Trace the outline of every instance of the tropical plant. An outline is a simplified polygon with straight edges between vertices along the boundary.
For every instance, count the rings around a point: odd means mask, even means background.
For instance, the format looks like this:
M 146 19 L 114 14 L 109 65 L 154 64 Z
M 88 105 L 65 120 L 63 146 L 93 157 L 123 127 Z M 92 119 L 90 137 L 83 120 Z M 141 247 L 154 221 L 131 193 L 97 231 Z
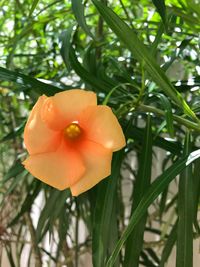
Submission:
M 199 211 L 200 183 L 200 152 L 199 148 L 200 128 L 200 77 L 199 48 L 200 10 L 198 0 L 142 0 L 138 1 L 118 0 L 74 0 L 70 1 L 62 0 L 51 1 L 43 0 L 26 1 L 14 0 L 1 0 L 0 5 L 0 122 L 0 263 L 4 267 L 5 257 L 11 266 L 66 266 L 75 267 L 79 266 L 110 267 L 165 266 L 172 257 L 173 248 L 176 247 L 176 267 L 188 267 L 197 266 L 193 260 L 193 245 L 200 236 Z M 113 155 L 111 175 L 87 192 L 73 198 L 69 190 L 59 191 L 37 180 L 26 171 L 21 163 L 27 155 L 23 141 L 23 130 L 29 113 L 39 96 L 43 94 L 50 96 L 55 93 L 74 88 L 83 88 L 96 92 L 99 103 L 111 107 L 123 128 L 127 143 L 126 147 Z M 87 262 L 87 255 L 91 256 Z

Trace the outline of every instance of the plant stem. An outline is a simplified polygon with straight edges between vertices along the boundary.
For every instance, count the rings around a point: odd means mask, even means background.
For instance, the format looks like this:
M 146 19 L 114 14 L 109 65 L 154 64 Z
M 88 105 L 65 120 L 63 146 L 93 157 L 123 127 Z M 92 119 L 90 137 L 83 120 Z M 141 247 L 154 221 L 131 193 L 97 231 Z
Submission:
M 200 125 L 196 123 L 190 121 L 182 117 L 175 115 L 173 115 L 173 119 L 177 122 L 180 123 L 190 129 L 196 130 L 196 131 L 200 132 Z M 161 116 L 165 116 L 165 111 L 159 109 L 154 107 L 141 104 L 140 103 L 140 107 L 139 105 L 137 109 L 139 111 L 150 112 Z

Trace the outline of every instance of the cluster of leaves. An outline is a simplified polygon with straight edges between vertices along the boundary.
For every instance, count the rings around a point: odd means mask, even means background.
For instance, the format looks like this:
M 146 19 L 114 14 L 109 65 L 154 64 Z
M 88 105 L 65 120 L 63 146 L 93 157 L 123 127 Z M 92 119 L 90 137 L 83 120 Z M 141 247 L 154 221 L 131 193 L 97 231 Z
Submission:
M 55 1 L 39 0 L 30 1 L 4 0 L 0 2 L 0 27 L 1 31 L 0 60 L 0 208 L 0 265 L 6 254 L 11 266 L 21 266 L 24 252 L 28 253 L 27 266 L 46 266 L 81 266 L 84 254 L 91 253 L 93 267 L 131 266 L 164 266 L 171 257 L 172 249 L 176 246 L 176 267 L 193 267 L 193 241 L 200 236 L 200 228 L 198 217 L 200 190 L 199 170 L 200 166 L 199 135 L 200 131 L 199 106 L 200 73 L 199 54 L 200 9 L 197 1 L 193 0 L 152 1 L 138 0 L 133 3 L 127 0 L 96 0 L 88 1 L 74 0 L 70 1 L 60 0 Z M 111 105 L 123 128 L 127 143 L 126 149 L 114 154 L 111 175 L 92 189 L 76 198 L 72 198 L 68 190 L 61 192 L 42 184 L 25 171 L 20 163 L 25 156 L 22 135 L 27 116 L 38 96 L 42 94 L 51 95 L 70 88 L 85 88 L 97 92 L 99 103 Z M 81 239 L 81 233 L 84 226 L 86 230 L 85 238 Z M 48 237 L 52 247 L 48 248 L 46 244 Z

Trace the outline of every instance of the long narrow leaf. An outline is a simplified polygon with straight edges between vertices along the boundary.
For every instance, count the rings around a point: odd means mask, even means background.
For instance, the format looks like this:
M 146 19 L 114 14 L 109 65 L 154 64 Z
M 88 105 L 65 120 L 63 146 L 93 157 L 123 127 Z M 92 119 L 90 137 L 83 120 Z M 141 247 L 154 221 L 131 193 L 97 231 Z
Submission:
M 158 93 L 154 94 L 159 98 L 163 107 L 165 111 L 166 117 L 166 121 L 169 134 L 173 139 L 174 136 L 174 131 L 173 122 L 173 118 L 172 107 L 170 102 L 167 97 L 162 94 Z
M 184 170 L 186 166 L 188 166 L 195 160 L 200 157 L 200 150 L 196 150 L 189 155 L 180 159 L 160 175 L 152 184 L 150 188 L 149 188 L 134 212 L 131 217 L 129 224 L 122 235 L 122 236 L 118 242 L 112 254 L 107 263 L 106 267 L 112 267 L 123 245 L 133 230 L 135 226 L 143 216 L 146 213 L 147 209 L 159 195 L 168 185 L 172 180 Z
M 30 11 L 29 16 L 30 17 L 34 11 L 37 5 L 40 0 L 34 0 L 31 7 Z
M 108 92 L 110 89 L 110 85 L 109 87 L 106 83 L 99 79 L 95 76 L 88 72 L 79 62 L 77 58 L 74 50 L 72 46 L 70 48 L 69 55 L 70 63 L 72 67 L 79 76 L 86 82 L 91 85 L 94 89 L 103 91 Z
M 135 184 L 134 184 L 132 213 L 135 210 L 140 201 L 144 194 L 147 190 L 150 184 L 151 175 L 152 157 L 152 137 L 151 122 L 151 118 L 149 114 L 148 118 L 142 147 L 141 155 L 139 159 L 139 168 L 138 173 Z M 147 217 L 147 213 L 145 213 L 142 218 L 135 227 L 134 231 L 130 235 L 127 241 L 125 251 L 125 256 L 124 267 L 137 267 L 139 263 L 139 259 L 143 244 L 143 238 L 146 221 Z
M 69 55 L 69 54 L 71 43 L 72 34 L 73 30 L 73 26 L 72 26 L 67 29 L 67 30 L 62 33 L 60 38 L 62 45 L 60 51 L 61 55 L 66 66 L 68 70 L 69 72 L 71 68 L 70 64 Z
M 177 250 L 176 263 L 176 267 L 193 267 L 193 192 L 192 169 L 192 165 L 186 167 L 180 176 L 179 184 L 178 203 L 178 218 L 177 241 Z M 191 143 L 189 134 L 187 134 L 185 142 L 184 153 L 186 156 L 190 151 Z
M 163 138 L 154 134 L 153 136 L 154 142 L 154 146 L 158 147 L 170 152 L 171 153 L 175 155 L 180 155 L 182 150 L 182 146 L 181 143 L 177 142 L 170 141 Z M 132 126 L 127 134 L 129 138 L 132 138 L 138 141 L 142 142 L 144 134 L 144 133 L 143 129 Z
M 151 76 L 153 80 L 160 88 L 162 90 L 179 106 L 181 107 L 186 114 L 195 120 L 199 122 L 195 114 L 190 108 L 183 98 L 181 94 L 174 88 L 165 74 L 155 60 L 151 54 L 145 46 L 139 39 L 134 31 L 118 16 L 111 9 L 101 2 L 97 0 L 92 0 L 99 12 L 112 30 L 127 47 L 133 54 L 138 61 L 143 64 L 147 71 Z
M 169 257 L 177 238 L 177 222 L 176 222 L 173 227 L 168 237 L 164 248 L 162 252 L 160 263 L 159 267 L 164 267 Z
M 81 0 L 72 0 L 72 9 L 78 23 L 81 27 L 90 37 L 94 38 L 94 37 L 89 28 L 86 22 L 84 14 L 84 5 L 83 5 Z
M 110 227 L 112 219 L 112 212 L 114 205 L 116 201 L 116 190 L 119 174 L 120 176 L 120 170 L 123 153 L 122 151 L 115 154 L 114 157 L 112 167 L 112 172 L 111 177 L 102 183 L 100 185 L 98 193 L 97 198 L 94 217 L 94 222 L 95 220 L 93 231 L 93 242 L 92 246 L 93 252 L 93 267 L 100 267 L 105 266 L 106 253 L 108 249 L 110 232 Z
M 165 0 L 152 0 L 152 1 L 156 8 L 162 19 L 164 24 L 166 23 L 166 11 Z
M 17 85 L 21 87 L 23 89 L 20 91 L 27 90 L 33 90 L 39 93 L 40 94 L 52 95 L 61 91 L 63 91 L 61 89 L 49 84 L 46 84 L 36 79 L 29 76 L 25 75 L 21 73 L 16 72 L 0 67 L 0 81 L 8 81 L 13 82 Z
M 198 211 L 200 195 L 200 181 L 199 177 L 200 169 L 200 160 L 196 160 L 198 161 L 195 161 L 194 165 L 193 182 L 194 195 L 193 199 L 194 207 L 194 216 L 193 214 L 194 220 L 194 224 L 199 233 L 200 231 L 200 229 L 198 223 Z

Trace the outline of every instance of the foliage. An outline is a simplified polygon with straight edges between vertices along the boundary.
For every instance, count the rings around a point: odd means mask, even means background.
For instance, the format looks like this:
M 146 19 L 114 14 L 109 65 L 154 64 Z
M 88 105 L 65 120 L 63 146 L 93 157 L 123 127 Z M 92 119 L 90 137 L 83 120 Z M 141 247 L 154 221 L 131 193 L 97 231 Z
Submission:
M 163 266 L 170 259 L 173 247 L 177 250 L 176 267 L 193 267 L 193 242 L 200 236 L 200 227 L 198 219 L 200 190 L 199 167 L 200 99 L 199 91 L 200 86 L 199 42 L 200 8 L 197 0 L 147 1 L 109 0 L 72 1 L 60 0 L 53 1 L 41 0 L 30 1 L 4 0 L 0 4 L 0 41 L 0 197 L 0 262 L 6 254 L 11 266 L 22 266 L 24 251 L 28 253 L 26 266 L 75 266 L 85 266 L 86 256 L 90 252 L 93 267 L 144 266 Z M 70 88 L 86 88 L 97 93 L 99 103 L 110 105 L 122 125 L 127 141 L 127 147 L 113 156 L 112 175 L 78 198 L 73 198 L 68 190 L 61 192 L 41 183 L 24 170 L 21 163 L 26 154 L 23 142 L 23 130 L 28 114 L 40 94 L 51 95 Z M 81 236 L 84 228 L 85 235 Z

